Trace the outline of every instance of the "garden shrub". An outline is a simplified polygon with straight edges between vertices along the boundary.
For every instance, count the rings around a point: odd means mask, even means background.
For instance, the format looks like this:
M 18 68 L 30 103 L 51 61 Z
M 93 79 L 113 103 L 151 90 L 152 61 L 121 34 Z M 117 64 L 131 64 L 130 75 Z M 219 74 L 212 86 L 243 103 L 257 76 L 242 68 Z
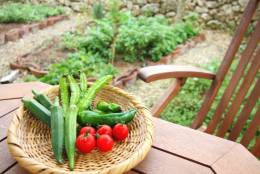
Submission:
M 0 9 L 0 23 L 22 23 L 40 21 L 47 17 L 52 16 L 60 15 L 60 14 L 64 13 L 64 9 L 61 7 L 52 7 L 45 5 L 41 4 L 35 5 L 31 4 L 13 3 L 10 2 L 3 5 Z
M 116 32 L 112 18 L 113 19 L 115 15 L 107 15 L 107 17 L 101 20 L 97 20 L 95 25 L 86 29 L 86 32 L 82 33 L 71 33 L 64 38 L 65 46 L 70 49 L 76 49 L 78 50 L 83 49 L 87 52 L 98 54 L 105 59 L 111 59 L 113 55 L 111 52 L 111 46 L 114 40 L 116 57 L 122 57 L 126 61 L 133 62 L 138 61 L 142 61 L 146 58 L 149 58 L 154 61 L 158 61 L 163 56 L 167 55 L 175 49 L 177 45 L 184 43 L 188 39 L 198 34 L 199 29 L 196 25 L 196 17 L 193 15 L 188 16 L 182 21 L 172 26 L 165 17 L 148 17 L 142 16 L 138 17 L 134 17 L 129 13 L 124 13 L 122 11 L 117 19 L 118 28 Z M 114 38 L 116 34 L 116 41 Z
M 61 63 L 52 64 L 49 69 L 49 73 L 41 78 L 40 77 L 40 81 L 51 84 L 58 84 L 59 80 L 62 76 L 70 74 L 74 76 L 74 77 L 78 77 L 80 72 L 84 72 L 89 77 L 99 78 L 99 77 L 110 74 L 114 76 L 117 72 L 117 70 L 110 64 L 105 63 L 96 55 L 88 54 L 84 52 L 78 52 L 70 54 L 66 59 L 65 59 L 60 62 Z
M 163 17 L 146 17 L 142 16 L 137 18 L 130 18 L 130 20 L 119 28 L 118 40 L 116 44 L 118 53 L 123 55 L 124 60 L 128 61 L 133 62 L 137 60 L 144 60 L 145 58 L 149 58 L 154 61 L 158 61 L 162 57 L 168 54 L 174 50 L 178 45 L 184 43 L 188 39 L 198 34 L 199 30 L 194 24 L 193 18 L 187 18 L 185 21 L 177 23 L 174 25 L 170 25 L 168 21 Z

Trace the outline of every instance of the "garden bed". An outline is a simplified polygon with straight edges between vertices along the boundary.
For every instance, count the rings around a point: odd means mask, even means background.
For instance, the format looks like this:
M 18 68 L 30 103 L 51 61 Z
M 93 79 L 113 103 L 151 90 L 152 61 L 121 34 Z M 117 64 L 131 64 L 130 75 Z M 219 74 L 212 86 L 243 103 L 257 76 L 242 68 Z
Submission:
M 0 7 L 0 45 L 7 43 L 9 41 L 15 41 L 27 34 L 31 32 L 34 32 L 47 27 L 55 24 L 55 23 L 67 18 L 64 12 L 63 8 L 59 7 L 50 7 L 46 5 L 37 5 L 17 3 L 7 3 Z
M 48 69 L 50 65 L 60 62 L 71 53 L 71 51 L 63 47 L 63 43 L 61 39 L 57 37 L 50 40 L 46 41 L 42 46 L 34 50 L 28 54 L 18 56 L 16 62 L 10 63 L 11 69 L 19 69 L 29 71 L 23 74 L 24 75 L 32 74 L 36 76 L 40 77 L 48 73 Z M 127 83 L 132 82 L 136 79 L 136 73 L 139 68 L 148 65 L 166 64 L 170 64 L 179 56 L 184 53 L 189 49 L 196 46 L 199 43 L 205 40 L 205 34 L 201 34 L 191 39 L 179 46 L 168 55 L 163 57 L 157 62 L 149 61 L 149 60 L 133 62 L 127 62 L 121 59 L 116 60 L 113 65 L 117 69 L 118 73 L 115 79 L 115 83 L 117 86 L 124 87 Z
M 43 29 L 49 26 L 51 26 L 58 22 L 68 18 L 68 17 L 64 15 L 60 15 L 58 16 L 50 17 L 40 22 L 28 24 L 18 23 L 4 24 L 0 24 L 0 45 L 3 44 L 4 44 L 10 41 L 15 41 L 30 33 L 31 32 L 35 32 L 41 29 Z

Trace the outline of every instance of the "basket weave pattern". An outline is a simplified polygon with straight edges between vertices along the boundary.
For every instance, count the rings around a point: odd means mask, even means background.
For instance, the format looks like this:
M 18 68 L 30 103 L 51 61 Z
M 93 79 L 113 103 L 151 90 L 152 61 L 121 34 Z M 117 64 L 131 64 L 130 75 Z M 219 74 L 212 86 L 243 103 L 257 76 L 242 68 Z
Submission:
M 96 150 L 93 151 L 89 154 L 85 155 L 77 154 L 75 165 L 75 169 L 73 172 L 69 171 L 68 164 L 58 165 L 55 160 L 51 147 L 50 130 L 48 126 L 39 121 L 35 118 L 27 111 L 25 110 L 23 106 L 19 108 L 14 117 L 9 128 L 8 135 L 8 146 L 11 153 L 21 166 L 33 173 L 42 173 L 46 174 L 53 173 L 97 173 L 107 173 L 114 174 L 126 172 L 143 160 L 151 147 L 153 136 L 153 125 L 150 113 L 146 108 L 137 101 L 135 97 L 118 88 L 110 86 L 108 86 L 99 92 L 93 104 L 101 100 L 118 103 L 122 106 L 123 110 L 127 110 L 131 108 L 135 108 L 138 110 L 137 114 L 132 122 L 128 124 L 130 132 L 129 137 L 123 142 L 116 142 L 112 151 L 107 153 L 103 153 Z M 54 86 L 45 91 L 45 94 L 52 99 L 59 94 L 59 90 L 58 86 Z

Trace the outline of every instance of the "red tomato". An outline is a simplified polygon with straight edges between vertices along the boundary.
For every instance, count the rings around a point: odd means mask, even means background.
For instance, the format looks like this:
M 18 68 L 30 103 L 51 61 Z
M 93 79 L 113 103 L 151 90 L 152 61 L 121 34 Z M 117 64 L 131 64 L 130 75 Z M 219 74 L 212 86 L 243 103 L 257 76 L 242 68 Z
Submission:
M 93 127 L 87 126 L 82 128 L 81 129 L 79 134 L 81 134 L 79 135 L 89 133 L 93 135 L 93 137 L 96 133 L 96 131 Z
M 92 151 L 95 147 L 96 146 L 96 142 L 95 138 L 92 134 L 88 133 L 86 134 L 82 134 L 77 137 L 76 142 L 76 146 L 79 151 L 83 153 L 88 153 Z
M 127 125 L 123 124 L 116 124 L 113 129 L 113 137 L 117 140 L 121 140 L 119 141 L 126 139 L 128 137 L 129 131 Z
M 98 134 L 101 135 L 105 134 L 111 136 L 112 138 L 112 128 L 110 126 L 106 125 L 103 125 L 99 127 L 97 131 Z
M 102 134 L 104 135 L 100 135 L 97 139 L 97 147 L 98 147 L 100 151 L 105 152 L 111 151 L 113 147 L 114 143 L 113 139 L 111 138 L 112 137 L 106 134 Z

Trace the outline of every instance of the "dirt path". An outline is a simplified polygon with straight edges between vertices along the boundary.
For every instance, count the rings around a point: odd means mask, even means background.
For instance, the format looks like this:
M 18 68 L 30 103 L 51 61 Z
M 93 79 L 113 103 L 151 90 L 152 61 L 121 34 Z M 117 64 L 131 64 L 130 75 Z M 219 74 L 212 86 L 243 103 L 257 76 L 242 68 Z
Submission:
M 0 76 L 1 77 L 5 75 L 10 71 L 9 67 L 9 63 L 15 61 L 17 56 L 28 53 L 35 49 L 39 47 L 47 40 L 49 40 L 62 34 L 67 31 L 69 31 L 75 29 L 78 23 L 77 24 L 78 19 L 77 16 L 72 16 L 74 17 L 70 17 L 70 19 L 63 21 L 60 22 L 43 30 L 40 30 L 34 33 L 31 33 L 19 40 L 15 42 L 8 42 L 7 44 L 0 46 Z
M 175 59 L 172 64 L 191 65 L 196 66 L 200 66 L 204 65 L 209 62 L 213 59 L 222 59 L 229 44 L 231 40 L 231 36 L 225 33 L 214 31 L 204 31 L 206 37 L 205 41 L 196 45 L 195 47 L 188 50 L 184 53 Z M 165 90 L 168 87 L 172 80 L 162 80 L 153 82 L 148 84 L 138 79 L 135 83 L 127 86 L 126 89 L 128 91 L 139 97 L 140 99 L 146 106 L 151 107 L 158 98 Z

